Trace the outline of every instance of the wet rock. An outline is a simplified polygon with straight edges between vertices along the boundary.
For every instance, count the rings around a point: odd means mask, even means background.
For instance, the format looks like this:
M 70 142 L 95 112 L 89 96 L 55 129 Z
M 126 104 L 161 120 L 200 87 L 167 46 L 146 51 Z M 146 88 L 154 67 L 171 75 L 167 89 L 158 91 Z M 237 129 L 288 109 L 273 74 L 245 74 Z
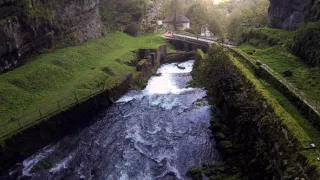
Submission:
M 178 68 L 183 70 L 186 69 L 186 68 L 178 64 L 175 65 L 178 67 Z

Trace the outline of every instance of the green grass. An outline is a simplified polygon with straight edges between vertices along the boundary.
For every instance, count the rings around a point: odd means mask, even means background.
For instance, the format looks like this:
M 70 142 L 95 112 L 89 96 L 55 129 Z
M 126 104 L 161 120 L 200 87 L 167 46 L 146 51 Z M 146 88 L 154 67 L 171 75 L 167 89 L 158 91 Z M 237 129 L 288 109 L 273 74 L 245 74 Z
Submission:
M 258 28 L 256 29 L 252 29 L 245 34 L 247 38 L 247 43 L 240 45 L 238 48 L 249 54 L 253 58 L 261 61 L 278 73 L 282 75 L 286 71 L 291 71 L 294 75 L 291 77 L 283 77 L 287 80 L 301 91 L 303 95 L 314 107 L 318 107 L 318 102 L 320 102 L 320 67 L 312 68 L 306 65 L 302 60 L 290 53 L 290 49 L 293 44 L 294 38 L 297 32 L 291 31 L 287 31 L 279 29 L 265 28 Z M 271 45 L 268 41 L 277 42 Z M 320 107 L 316 108 L 319 109 Z
M 269 91 L 271 97 L 277 100 L 277 101 L 293 118 L 297 121 L 299 125 L 306 133 L 311 139 L 314 143 L 319 144 L 320 144 L 320 132 L 307 120 L 291 102 L 276 89 L 266 81 L 262 79 L 259 79 L 264 88 Z M 317 146 L 318 149 L 320 149 L 320 146 Z
M 297 121 L 299 125 L 306 133 L 311 139 L 312 140 L 317 141 L 317 144 L 320 144 L 320 133 L 317 129 L 317 128 L 312 125 L 300 112 L 285 96 L 269 83 L 266 80 L 262 79 L 258 79 L 255 81 L 259 81 L 260 85 L 258 86 L 260 87 L 268 92 L 268 96 L 277 101 L 287 113 L 289 113 L 295 121 Z M 249 67 L 249 66 L 242 57 L 238 56 L 234 56 L 236 57 L 236 59 L 240 60 L 242 64 L 248 70 L 242 70 L 245 72 L 250 70 L 252 75 L 253 69 Z M 254 75 L 249 77 L 254 78 Z
M 263 40 L 263 43 L 267 44 L 280 45 L 292 45 L 295 33 L 294 31 L 290 31 L 279 29 L 270 28 L 264 27 L 266 28 L 252 28 L 244 32 L 243 36 L 250 40 L 255 39 Z
M 317 106 L 317 102 L 320 102 L 320 67 L 313 68 L 309 67 L 303 63 L 300 59 L 296 57 L 287 51 L 285 47 L 279 46 L 268 47 L 260 49 L 253 46 L 249 44 L 243 44 L 238 48 L 249 54 L 251 54 L 252 58 L 259 60 L 267 65 L 271 68 L 278 73 L 282 75 L 286 71 L 292 71 L 294 76 L 288 77 L 283 77 L 287 80 L 300 90 L 311 104 L 313 104 L 313 106 Z
M 134 72 L 136 68 L 124 64 L 132 60 L 136 57 L 132 51 L 142 48 L 155 48 L 162 44 L 166 43 L 160 36 L 152 34 L 134 37 L 118 32 L 108 34 L 104 37 L 94 40 L 88 42 L 79 46 L 60 49 L 40 55 L 31 59 L 24 65 L 10 72 L 0 75 L 0 125 L 9 122 L 13 118 L 25 117 L 26 113 L 32 113 L 26 116 L 32 118 L 39 116 L 38 108 L 43 114 L 57 109 L 59 100 L 61 105 L 66 105 L 75 101 L 75 95 L 80 98 L 90 94 L 90 91 L 95 91 L 105 85 L 110 88 L 115 82 L 119 78 L 126 72 Z
M 248 64 L 241 62 L 244 60 L 240 60 L 238 56 L 234 61 L 235 64 L 255 86 L 256 88 L 267 101 L 267 102 L 275 111 L 275 113 L 278 117 L 284 124 L 289 130 L 292 135 L 296 138 L 305 146 L 307 146 L 311 143 L 316 143 L 316 149 L 312 150 L 303 150 L 299 153 L 306 158 L 309 166 L 314 165 L 316 172 L 316 176 L 320 174 L 320 164 L 317 158 L 320 157 L 320 131 L 310 123 L 288 99 L 284 96 L 276 89 L 266 81 L 262 79 L 258 79 L 253 75 L 253 71 Z
M 234 61 L 233 61 L 236 66 L 240 69 L 245 76 L 255 87 L 258 93 L 266 100 L 268 105 L 272 107 L 273 110 L 274 108 L 275 114 L 279 119 L 288 129 L 294 137 L 298 139 L 303 145 L 307 145 L 305 143 L 309 143 L 311 139 L 302 127 L 298 124 L 297 120 L 295 120 L 291 114 L 284 109 L 275 98 L 272 97 L 270 93 L 258 79 L 254 76 L 252 71 L 248 65 L 239 61 L 237 56 L 237 58 L 233 58 Z

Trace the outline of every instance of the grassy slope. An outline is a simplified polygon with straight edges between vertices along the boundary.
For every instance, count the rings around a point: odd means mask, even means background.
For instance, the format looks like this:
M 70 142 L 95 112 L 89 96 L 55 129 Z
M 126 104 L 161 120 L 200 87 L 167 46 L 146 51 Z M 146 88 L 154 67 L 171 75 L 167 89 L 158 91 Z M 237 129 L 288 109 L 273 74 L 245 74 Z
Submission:
M 28 61 L 28 63 L 10 72 L 0 75 L 0 125 L 9 121 L 12 117 L 17 118 L 37 109 L 41 108 L 42 113 L 56 109 L 58 105 L 57 101 L 64 99 L 59 103 L 62 105 L 70 103 L 74 101 L 76 92 L 78 97 L 82 97 L 99 88 L 104 84 L 109 87 L 120 77 L 126 72 L 133 72 L 136 68 L 125 65 L 124 63 L 134 59 L 136 54 L 130 52 L 139 48 L 155 48 L 166 42 L 159 36 L 155 35 L 145 35 L 138 37 L 132 37 L 119 32 L 109 34 L 105 37 L 94 40 L 79 46 L 60 49 L 53 52 L 43 54 Z
M 260 35 L 259 39 L 255 38 L 251 39 L 248 43 L 242 44 L 239 48 L 247 53 L 252 55 L 253 58 L 261 60 L 264 63 L 280 74 L 290 69 L 293 73 L 293 77 L 287 77 L 285 78 L 303 92 L 308 100 L 314 105 L 318 102 L 320 102 L 320 68 L 311 68 L 304 64 L 301 60 L 290 53 L 287 48 L 292 43 L 293 39 L 294 32 L 286 31 L 278 29 L 263 28 L 261 29 L 254 29 L 255 34 L 263 34 L 263 36 Z M 268 40 L 278 42 L 277 45 L 269 47 L 267 44 Z
M 244 64 L 244 60 L 239 57 L 234 57 L 234 64 L 244 73 L 248 80 L 252 82 L 257 90 L 261 95 L 263 97 L 267 100 L 267 102 L 275 111 L 275 113 L 291 132 L 296 137 L 302 141 L 309 141 L 310 139 L 304 128 L 300 126 L 298 122 L 288 109 L 281 104 L 278 100 L 277 96 L 274 96 L 276 90 L 270 85 L 266 82 L 262 80 L 255 77 L 253 69 L 251 69 L 245 62 Z M 308 123 L 307 120 L 306 123 Z
M 299 110 L 285 97 L 280 92 L 267 82 L 265 80 L 261 79 L 254 78 L 254 73 L 252 69 L 238 57 L 236 57 L 237 61 L 235 63 L 242 71 L 242 72 L 246 74 L 246 77 L 250 80 L 255 84 L 257 89 L 261 92 L 263 96 L 267 98 L 273 107 L 279 115 L 284 116 L 280 118 L 286 122 L 285 123 L 291 132 L 296 137 L 304 144 L 306 143 L 310 143 L 308 139 L 311 139 L 311 143 L 317 143 L 316 150 L 304 150 L 299 153 L 304 154 L 305 158 L 306 156 L 309 164 L 314 164 L 317 168 L 317 172 L 320 173 L 320 163 L 316 160 L 320 155 L 320 148 L 318 145 L 320 142 L 320 133 L 304 116 L 300 114 Z M 296 121 L 295 122 L 285 121 L 291 119 Z M 286 116 L 287 112 L 291 116 Z

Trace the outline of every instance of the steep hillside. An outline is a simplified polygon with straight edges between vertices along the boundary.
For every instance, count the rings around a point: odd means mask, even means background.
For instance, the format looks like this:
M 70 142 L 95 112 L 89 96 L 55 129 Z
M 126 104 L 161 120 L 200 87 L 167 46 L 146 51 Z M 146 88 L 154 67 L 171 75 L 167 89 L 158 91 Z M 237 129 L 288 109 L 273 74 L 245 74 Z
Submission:
M 288 30 L 293 30 L 298 28 L 304 17 L 304 11 L 306 4 L 306 0 L 270 0 L 269 15 L 269 22 L 272 27 L 276 28 L 280 28 Z
M 291 1 L 287 0 L 270 0 L 269 15 L 269 23 L 271 27 L 276 28 L 281 28 L 287 30 L 297 30 L 295 34 L 294 40 L 291 49 L 293 54 L 300 57 L 306 64 L 312 67 L 320 66 L 320 53 L 317 51 L 320 47 L 320 22 L 319 24 L 320 16 L 320 0 L 295 0 Z
M 152 6 L 152 1 L 142 0 L 58 0 L 0 0 L 0 73 L 12 69 L 25 61 L 27 57 L 45 48 L 58 47 L 65 47 L 71 45 L 77 45 L 87 41 L 101 36 L 104 29 L 113 30 L 136 31 L 135 33 L 139 31 L 140 27 L 139 25 L 142 19 L 146 17 L 147 9 Z M 153 31 L 149 29 L 150 30 L 142 32 L 148 32 Z
M 320 17 L 320 1 L 318 0 L 270 0 L 269 15 L 269 22 L 272 27 L 276 28 L 280 28 L 288 30 L 293 30 L 297 29 L 303 20 L 308 21 L 318 21 Z
M 101 36 L 101 30 L 102 24 L 100 19 L 98 5 L 100 0 L 84 0 L 80 1 L 74 0 L 50 0 L 46 1 L 34 0 L 11 0 L 13 1 L 0 0 L 0 41 L 4 43 L 0 43 L 0 72 L 7 70 L 17 65 L 29 55 L 43 48 L 49 48 L 56 44 L 56 45 L 61 46 L 78 44 L 91 39 Z

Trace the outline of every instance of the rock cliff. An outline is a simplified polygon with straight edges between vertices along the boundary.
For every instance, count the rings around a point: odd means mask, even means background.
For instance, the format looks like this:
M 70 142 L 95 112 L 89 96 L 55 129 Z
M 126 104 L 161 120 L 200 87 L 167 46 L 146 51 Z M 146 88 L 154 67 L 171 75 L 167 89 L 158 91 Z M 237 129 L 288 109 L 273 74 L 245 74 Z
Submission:
M 269 13 L 269 18 L 268 16 L 269 23 L 271 27 L 280 28 L 288 30 L 294 30 L 298 28 L 300 24 L 304 21 L 319 21 L 320 17 L 320 1 L 318 0 L 270 0 Z
M 269 18 L 268 16 L 269 23 L 272 27 L 285 29 L 288 30 L 292 30 L 297 29 L 301 22 L 303 21 L 304 17 L 304 13 L 307 1 L 308 0 L 270 0 L 269 13 Z
M 143 33 L 154 33 L 156 30 L 157 26 L 158 8 L 156 4 L 154 3 L 150 3 L 148 7 L 147 12 L 142 19 L 140 25 L 140 32 Z
M 0 0 L 0 72 L 6 71 L 13 68 L 25 60 L 26 57 L 44 48 L 49 48 L 53 46 L 59 47 L 78 44 L 100 36 L 102 24 L 100 18 L 98 4 L 99 6 L 99 0 Z
M 40 51 L 45 48 L 58 47 L 63 47 L 80 44 L 89 40 L 94 39 L 102 35 L 102 29 L 115 30 L 122 30 L 126 29 L 128 25 L 133 24 L 140 28 L 141 33 L 154 32 L 156 27 L 154 26 L 156 17 L 152 1 L 136 0 L 40 0 L 0 0 L 0 73 L 14 68 L 25 61 L 27 57 Z

